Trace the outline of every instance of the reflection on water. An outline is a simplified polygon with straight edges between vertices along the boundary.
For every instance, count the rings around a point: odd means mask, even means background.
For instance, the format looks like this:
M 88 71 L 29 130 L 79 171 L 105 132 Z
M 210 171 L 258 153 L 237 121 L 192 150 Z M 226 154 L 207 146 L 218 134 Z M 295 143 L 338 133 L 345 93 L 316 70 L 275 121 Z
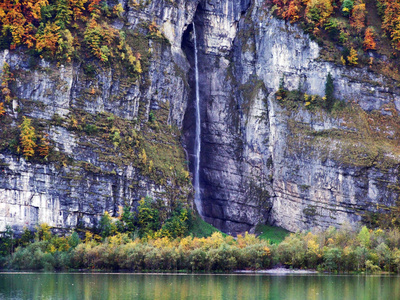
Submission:
M 0 273 L 0 299 L 7 299 L 163 299 L 312 299 L 328 300 L 333 299 L 400 299 L 400 277 L 396 276 L 306 275 L 288 275 L 284 276 L 262 275 L 180 275 L 176 274 L 162 275 L 140 274 L 107 274 L 97 273 L 93 274 L 35 273 Z

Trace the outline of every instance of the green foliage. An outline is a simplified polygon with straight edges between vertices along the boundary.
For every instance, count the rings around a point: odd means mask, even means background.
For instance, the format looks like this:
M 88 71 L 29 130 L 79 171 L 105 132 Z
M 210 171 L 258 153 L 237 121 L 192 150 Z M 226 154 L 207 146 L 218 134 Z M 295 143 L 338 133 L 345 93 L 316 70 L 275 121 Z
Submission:
M 101 218 L 99 224 L 100 233 L 103 238 L 105 238 L 115 234 L 117 231 L 117 226 L 112 218 L 107 211 L 106 211 L 102 217 Z
M 326 80 L 325 87 L 326 108 L 329 111 L 331 111 L 335 102 L 334 93 L 334 88 L 333 79 L 331 73 L 328 73 Z
M 71 248 L 73 248 L 77 247 L 80 242 L 81 242 L 78 234 L 75 230 L 70 236 L 68 239 L 68 243 Z
M 363 226 L 360 232 L 357 237 L 358 241 L 360 242 L 361 246 L 366 247 L 368 247 L 370 244 L 370 234 L 368 228 L 365 226 Z
M 26 247 L 26 246 L 32 242 L 33 242 L 35 236 L 33 231 L 30 230 L 26 227 L 24 227 L 21 237 L 18 240 L 18 246 Z
M 92 124 L 86 124 L 84 128 L 84 131 L 89 135 L 96 134 L 98 131 L 98 127 L 96 125 Z
M 352 0 L 344 0 L 342 4 L 342 14 L 347 17 L 351 15 L 350 14 L 352 10 L 354 5 L 354 1 Z
M 170 218 L 166 220 L 164 224 L 161 229 L 166 235 L 172 238 L 180 237 L 185 235 L 188 231 L 188 222 L 189 214 L 188 210 L 184 209 L 185 208 L 178 207 L 178 208 L 174 210 Z
M 383 270 L 390 272 L 400 272 L 400 233 L 398 229 L 386 231 L 379 229 L 373 231 L 363 228 L 358 232 L 345 229 L 337 230 L 332 227 L 325 231 L 317 233 L 306 232 L 287 235 L 280 244 L 274 244 L 250 234 L 238 235 L 236 239 L 216 231 L 206 239 L 189 236 L 175 239 L 167 236 L 130 239 L 127 233 L 116 232 L 101 241 L 87 231 L 85 241 L 80 241 L 75 232 L 67 238 L 50 235 L 40 241 L 38 240 L 23 247 L 19 246 L 12 255 L 7 257 L 4 265 L 15 269 L 50 270 L 57 270 L 73 268 L 103 269 L 116 270 L 120 269 L 137 270 L 157 270 L 226 271 L 241 269 L 263 269 L 279 265 L 297 268 L 317 268 L 321 270 L 333 272 L 376 272 Z M 48 231 L 47 226 L 40 226 L 42 232 Z M 111 220 L 105 222 L 110 226 Z M 178 211 L 174 217 L 179 216 Z
M 215 227 L 201 219 L 201 217 L 197 215 L 195 215 L 190 218 L 189 219 L 189 233 L 194 237 L 202 238 L 203 237 L 207 237 L 211 236 L 214 232 L 219 232 L 219 230 L 215 228 Z
M 278 244 L 282 242 L 289 234 L 290 232 L 282 228 L 266 225 L 264 225 L 260 224 L 256 226 L 256 234 L 260 236 L 258 237 L 263 240 L 267 240 L 272 244 Z
M 140 226 L 140 231 L 142 235 L 145 233 L 149 233 L 151 234 L 156 231 L 160 228 L 160 216 L 159 211 L 157 208 L 157 203 L 150 198 L 146 197 L 139 200 L 138 215 L 138 222 Z
M 4 256 L 9 255 L 13 252 L 14 244 L 15 246 L 14 232 L 11 226 L 7 225 L 6 227 L 6 231 L 4 232 L 2 237 L 0 239 L 0 256 Z
M 337 20 L 338 19 L 333 18 L 329 18 L 326 23 L 325 22 L 324 28 L 329 34 L 330 38 L 335 39 L 336 39 L 339 33 L 339 24 Z
M 123 209 L 123 211 L 121 215 L 119 229 L 120 232 L 128 232 L 132 233 L 135 231 L 136 227 L 136 216 L 135 212 L 131 212 L 130 207 L 126 206 L 124 206 Z

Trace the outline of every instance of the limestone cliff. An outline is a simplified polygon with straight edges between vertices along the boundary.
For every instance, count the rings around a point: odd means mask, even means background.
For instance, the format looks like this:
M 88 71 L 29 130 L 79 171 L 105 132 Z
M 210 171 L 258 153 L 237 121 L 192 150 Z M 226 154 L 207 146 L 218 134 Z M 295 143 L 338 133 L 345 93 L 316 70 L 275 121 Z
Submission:
M 114 27 L 132 32 L 132 42 L 142 47 L 149 63 L 140 79 L 132 80 L 115 66 L 105 67 L 95 60 L 59 65 L 39 59 L 35 65 L 23 50 L 2 51 L 0 68 L 7 62 L 16 76 L 12 88 L 15 97 L 0 125 L 13 134 L 18 134 L 17 125 L 23 114 L 37 121 L 38 128 L 49 135 L 53 149 L 53 158 L 46 161 L 26 160 L 13 150 L 12 135 L 0 152 L 0 231 L 8 224 L 19 227 L 44 222 L 59 228 L 95 225 L 100 215 L 106 210 L 116 215 L 120 205 L 135 205 L 140 198 L 147 195 L 163 199 L 166 203 L 172 199 L 192 199 L 192 190 L 185 174 L 185 159 L 193 163 L 194 119 L 193 26 L 196 26 L 199 51 L 201 111 L 202 121 L 201 184 L 204 219 L 227 233 L 236 233 L 253 229 L 256 224 L 267 222 L 292 230 L 341 226 L 345 221 L 354 224 L 361 220 L 362 212 L 377 210 L 377 206 L 393 206 L 397 198 L 397 188 L 399 157 L 396 150 L 398 136 L 397 115 L 400 108 L 400 92 L 396 82 L 363 68 L 353 68 L 332 64 L 321 59 L 319 46 L 297 27 L 273 18 L 262 0 L 162 1 L 155 0 L 139 7 L 127 1 L 123 2 L 125 23 L 116 20 Z M 311 110 L 302 103 L 282 103 L 274 95 L 281 85 L 288 90 L 299 90 L 310 95 L 324 96 L 326 79 L 329 72 L 333 76 L 335 97 L 348 103 L 347 108 L 334 114 L 318 108 Z M 147 37 L 143 25 L 154 21 L 162 34 L 162 38 Z

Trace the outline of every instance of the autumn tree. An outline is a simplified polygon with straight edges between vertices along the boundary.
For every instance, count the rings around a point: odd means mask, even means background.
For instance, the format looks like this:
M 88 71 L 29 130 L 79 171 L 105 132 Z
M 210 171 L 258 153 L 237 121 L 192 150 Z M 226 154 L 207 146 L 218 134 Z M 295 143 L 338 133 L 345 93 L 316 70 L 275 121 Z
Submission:
M 1 93 L 4 98 L 5 101 L 8 102 L 12 99 L 11 94 L 10 85 L 13 80 L 14 82 L 14 78 L 12 73 L 11 72 L 9 64 L 6 62 L 4 62 L 2 73 L 1 78 L 0 76 L 1 83 L 0 87 L 1 89 Z
M 344 0 L 342 4 L 342 14 L 345 16 L 349 16 L 352 10 L 354 5 L 354 1 L 352 0 Z
M 83 14 L 83 13 L 85 10 L 85 4 L 89 1 L 87 0 L 69 0 L 69 5 L 73 12 L 72 15 L 74 19 L 75 20 L 79 19 Z
M 290 20 L 291 23 L 298 21 L 300 12 L 302 7 L 302 4 L 300 0 L 293 0 L 292 2 L 291 0 L 287 10 L 283 16 L 284 19 L 289 20 Z
M 40 156 L 46 159 L 49 154 L 49 143 L 50 145 L 48 138 L 48 134 L 44 134 L 40 139 L 40 141 L 38 145 L 38 151 Z
M 45 26 L 42 32 L 40 29 L 36 35 L 36 48 L 39 52 L 44 51 L 42 50 L 49 51 L 53 56 L 56 52 L 58 47 L 58 43 L 60 38 L 60 28 L 57 24 L 52 22 L 48 22 Z
M 0 102 L 0 117 L 4 115 L 5 113 L 4 103 L 2 102 Z
M 384 9 L 384 13 L 382 19 L 382 28 L 387 32 L 391 39 L 395 49 L 400 50 L 400 1 L 396 0 L 386 0 L 383 5 Z
M 373 29 L 370 27 L 368 27 L 365 32 L 365 35 L 363 45 L 364 51 L 373 50 L 377 49 L 376 48 L 376 44 L 374 40 L 374 38 Z
M 31 123 L 32 120 L 23 116 L 23 121 L 20 126 L 19 124 L 20 132 L 20 142 L 22 149 L 23 154 L 26 159 L 30 159 L 29 158 L 34 156 L 35 152 L 34 153 L 34 149 L 36 146 L 36 142 L 35 144 L 36 137 L 35 130 L 32 124 Z
M 352 47 L 350 50 L 349 56 L 347 56 L 347 62 L 350 64 L 348 65 L 353 65 L 353 66 L 358 64 L 358 55 L 356 50 Z
M 365 27 L 366 12 L 366 8 L 365 3 L 362 2 L 362 0 L 358 0 L 355 4 L 351 12 L 350 23 L 351 26 L 356 29 L 356 31 L 360 33 Z
M 305 10 L 307 20 L 311 23 L 313 23 L 318 26 L 324 24 L 326 20 L 330 17 L 333 11 L 333 7 L 331 1 L 329 0 L 311 0 L 307 2 L 306 12 Z

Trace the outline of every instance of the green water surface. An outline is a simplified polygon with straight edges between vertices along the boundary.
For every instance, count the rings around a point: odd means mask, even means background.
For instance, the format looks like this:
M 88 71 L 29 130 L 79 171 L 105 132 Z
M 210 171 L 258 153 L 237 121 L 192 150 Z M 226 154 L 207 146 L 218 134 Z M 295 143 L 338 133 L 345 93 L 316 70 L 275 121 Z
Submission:
M 324 300 L 335 299 L 348 300 L 361 299 L 385 299 L 400 299 L 400 276 L 328 275 L 238 275 L 160 274 L 78 273 L 0 273 L 0 299 L 159 299 L 302 299 L 319 299 Z

